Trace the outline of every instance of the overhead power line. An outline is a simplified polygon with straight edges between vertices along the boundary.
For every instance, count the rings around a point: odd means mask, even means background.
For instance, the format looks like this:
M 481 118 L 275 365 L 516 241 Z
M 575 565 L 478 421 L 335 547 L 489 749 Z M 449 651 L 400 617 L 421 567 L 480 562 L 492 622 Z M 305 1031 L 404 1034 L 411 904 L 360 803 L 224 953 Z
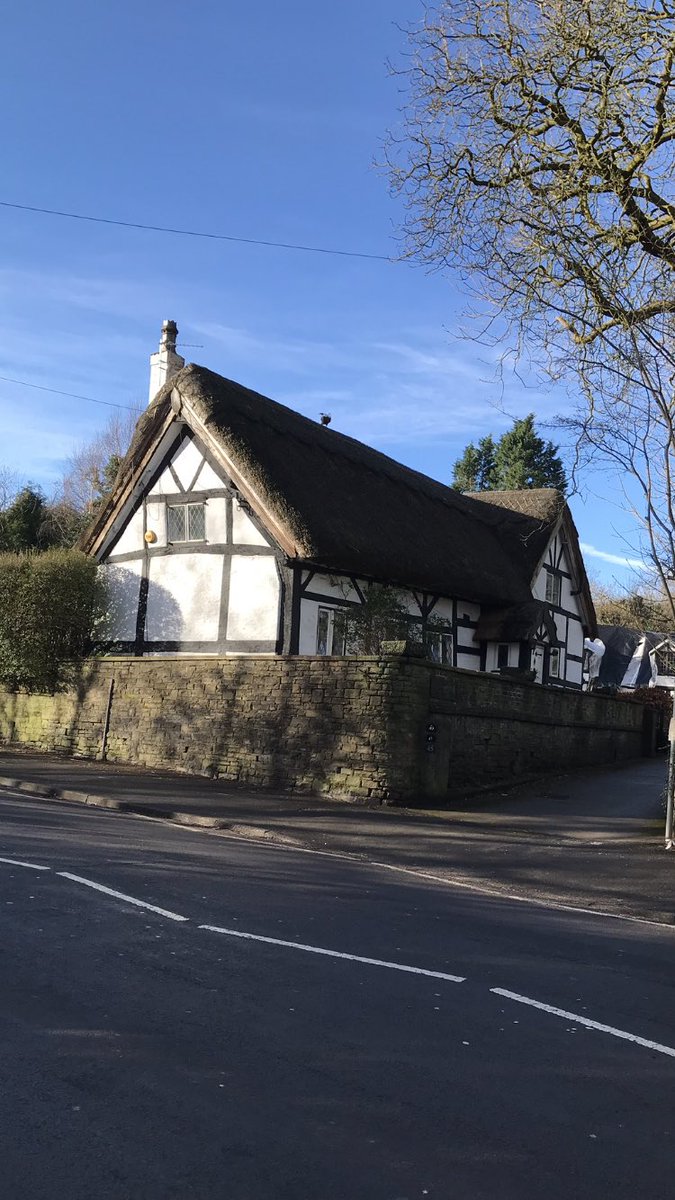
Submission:
M 228 234 L 177 228 L 145 223 L 120 220 L 104 217 L 63 211 L 0 200 L 0 206 L 22 211 L 120 227 L 198 238 L 328 255 L 365 259 L 392 263 L 393 259 L 386 255 L 353 250 L 340 249 L 237 236 Z
M 84 395 L 76 394 L 23 380 L 4 376 L 0 376 L 1 381 L 58 395 L 94 403 L 104 406 L 127 410 L 133 412 L 137 411 L 136 407 L 101 400 Z

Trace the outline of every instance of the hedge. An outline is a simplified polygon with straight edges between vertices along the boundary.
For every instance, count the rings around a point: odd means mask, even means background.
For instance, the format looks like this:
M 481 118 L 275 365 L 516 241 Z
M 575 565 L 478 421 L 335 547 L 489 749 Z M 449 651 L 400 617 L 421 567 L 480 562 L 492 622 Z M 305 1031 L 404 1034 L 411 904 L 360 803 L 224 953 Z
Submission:
M 79 551 L 67 549 L 54 549 L 43 552 L 0 553 L 0 682 L 9 689 L 53 690 L 66 683 L 73 669 L 89 650 L 93 628 L 99 612 L 102 598 L 96 563 Z

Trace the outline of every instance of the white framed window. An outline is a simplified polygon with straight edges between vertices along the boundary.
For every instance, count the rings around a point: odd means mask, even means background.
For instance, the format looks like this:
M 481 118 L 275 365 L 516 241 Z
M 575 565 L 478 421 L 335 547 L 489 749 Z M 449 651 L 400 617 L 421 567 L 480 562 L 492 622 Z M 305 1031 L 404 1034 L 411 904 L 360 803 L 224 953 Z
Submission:
M 333 610 L 325 608 L 319 608 L 318 612 L 317 623 L 316 654 L 325 656 L 330 653 L 330 646 L 332 642 L 332 616 Z
M 497 669 L 508 667 L 509 663 L 509 644 L 498 644 L 497 649 Z
M 205 540 L 205 503 L 188 503 L 176 505 L 167 505 L 167 542 L 172 543 L 181 543 Z
M 342 656 L 346 654 L 347 637 L 348 627 L 346 610 L 336 609 L 333 613 L 332 647 L 331 652 L 333 655 Z
M 347 615 L 345 611 L 320 606 L 317 617 L 317 628 L 316 651 L 317 655 L 327 656 L 334 655 L 340 656 L 346 654 L 347 628 Z
M 561 577 L 552 571 L 547 569 L 546 573 L 545 594 L 546 602 L 559 607 L 561 600 Z
M 548 672 L 549 678 L 560 679 L 561 659 L 561 653 L 560 648 L 552 647 L 549 652 L 549 668 Z
M 453 634 L 437 631 L 427 631 L 426 636 L 426 644 L 431 660 L 441 665 L 453 666 Z

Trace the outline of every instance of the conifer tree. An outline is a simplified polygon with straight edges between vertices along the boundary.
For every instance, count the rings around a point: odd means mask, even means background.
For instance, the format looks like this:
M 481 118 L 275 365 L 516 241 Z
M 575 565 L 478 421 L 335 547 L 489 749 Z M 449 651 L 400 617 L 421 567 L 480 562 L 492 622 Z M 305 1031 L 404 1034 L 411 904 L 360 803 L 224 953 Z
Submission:
M 490 435 L 480 440 L 476 447 L 471 442 L 454 465 L 452 486 L 462 491 L 518 490 L 536 488 L 555 488 L 565 493 L 568 487 L 564 468 L 556 445 L 539 437 L 534 427 L 534 413 L 514 422 L 511 430 L 507 431 L 496 443 Z
M 0 513 L 0 550 L 19 552 L 39 547 L 42 543 L 44 528 L 47 516 L 47 507 L 44 494 L 38 489 L 27 486 L 22 488 L 9 506 Z
M 496 479 L 497 464 L 496 460 L 497 450 L 497 445 L 490 434 L 478 441 L 477 447 L 471 442 L 466 448 L 461 458 L 456 461 L 453 470 L 453 487 L 462 491 L 474 491 L 493 490 L 497 486 Z

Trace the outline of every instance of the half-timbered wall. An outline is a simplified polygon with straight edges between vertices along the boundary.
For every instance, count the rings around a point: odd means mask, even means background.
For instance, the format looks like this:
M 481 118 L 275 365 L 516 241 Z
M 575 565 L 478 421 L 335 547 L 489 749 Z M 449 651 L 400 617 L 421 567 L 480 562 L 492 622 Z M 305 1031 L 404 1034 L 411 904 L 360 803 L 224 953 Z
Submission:
M 336 614 L 362 605 L 369 586 L 368 581 L 352 576 L 329 574 L 303 569 L 300 578 L 299 634 L 298 649 L 301 654 L 332 654 L 338 652 L 334 639 Z M 402 603 L 409 616 L 411 625 L 419 630 L 425 625 L 445 637 L 444 650 L 451 653 L 445 664 L 476 670 L 480 665 L 480 649 L 473 638 L 481 611 L 477 604 L 414 590 L 397 589 Z M 441 647 L 434 647 L 439 653 Z
M 578 577 L 574 570 L 570 552 L 561 529 L 551 541 L 539 571 L 533 583 L 533 594 L 536 599 L 546 601 L 553 618 L 557 635 L 559 655 L 559 678 L 551 677 L 549 670 L 551 646 L 546 638 L 545 659 L 545 682 L 581 688 L 584 650 L 583 614 Z
M 141 494 L 112 531 L 100 557 L 111 600 L 106 634 L 112 650 L 137 653 L 274 653 L 279 651 L 282 578 L 278 565 L 278 551 L 242 498 L 191 432 L 181 426 L 171 445 L 162 447 L 150 467 Z
M 107 633 L 109 650 L 139 655 L 175 654 L 290 653 L 331 655 L 344 653 L 344 615 L 364 602 L 370 585 L 367 579 L 291 565 L 212 455 L 186 425 L 178 423 L 168 431 L 104 543 L 99 559 L 107 580 L 110 603 Z M 539 682 L 581 688 L 583 657 L 583 614 L 570 550 L 564 542 L 564 525 L 552 540 L 532 586 L 533 597 L 546 602 L 551 615 L 537 633 L 534 652 L 529 643 L 478 643 L 475 636 L 481 614 L 479 603 L 413 590 L 397 589 L 407 612 L 412 637 L 424 634 L 432 658 L 445 665 L 488 672 L 535 665 Z

